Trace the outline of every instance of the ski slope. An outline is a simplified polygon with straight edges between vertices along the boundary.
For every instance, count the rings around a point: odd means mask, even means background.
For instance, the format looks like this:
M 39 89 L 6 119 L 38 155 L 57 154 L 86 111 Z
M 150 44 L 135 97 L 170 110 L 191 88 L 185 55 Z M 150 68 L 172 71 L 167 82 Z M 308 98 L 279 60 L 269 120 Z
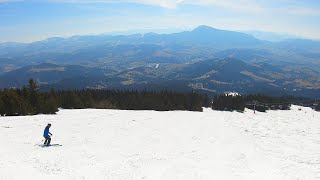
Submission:
M 226 180 L 231 179 L 242 180 L 311 179 L 320 179 L 320 113 L 304 107 L 300 112 L 297 106 L 292 106 L 292 110 L 286 111 L 271 111 L 253 114 L 252 110 L 248 110 L 244 113 L 230 112 L 222 112 L 206 109 L 202 112 L 192 112 L 176 111 L 170 112 L 138 111 L 102 110 L 91 109 L 77 110 L 60 110 L 57 115 L 40 115 L 24 117 L 0 117 L 0 179 L 99 179 L 122 180 L 138 179 L 153 180 L 206 180 L 217 179 Z M 40 147 L 43 130 L 47 123 L 51 123 L 52 143 L 57 143 L 63 146 L 45 147 Z

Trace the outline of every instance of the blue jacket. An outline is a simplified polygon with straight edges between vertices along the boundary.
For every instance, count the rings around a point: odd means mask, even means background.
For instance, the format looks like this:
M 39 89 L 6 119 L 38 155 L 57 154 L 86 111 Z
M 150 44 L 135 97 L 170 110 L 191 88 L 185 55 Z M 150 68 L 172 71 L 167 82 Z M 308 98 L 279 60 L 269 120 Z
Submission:
M 49 134 L 52 135 L 49 131 L 49 127 L 47 125 L 46 128 L 45 127 L 43 135 L 45 138 L 50 137 Z

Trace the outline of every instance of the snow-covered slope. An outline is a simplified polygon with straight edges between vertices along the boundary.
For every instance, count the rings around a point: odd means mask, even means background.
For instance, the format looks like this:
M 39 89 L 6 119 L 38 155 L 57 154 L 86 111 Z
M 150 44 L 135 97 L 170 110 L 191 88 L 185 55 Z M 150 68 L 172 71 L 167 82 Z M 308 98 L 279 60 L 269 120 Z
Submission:
M 254 114 L 250 109 L 244 113 L 230 112 L 220 112 L 207 109 L 203 112 L 185 112 L 181 111 L 167 112 L 142 111 L 98 110 L 93 109 L 79 110 L 62 110 L 56 115 L 41 115 L 25 117 L 0 117 L 0 179 L 108 179 L 113 180 L 144 179 L 161 180 L 172 179 L 176 180 L 243 179 L 269 179 L 320 179 L 320 113 L 304 107 L 300 112 L 297 106 L 293 106 L 291 111 L 272 111 Z M 63 146 L 48 147 L 44 148 L 37 145 L 41 142 L 43 129 L 48 122 L 52 123 L 51 131 L 53 135 L 52 143 L 58 143 Z

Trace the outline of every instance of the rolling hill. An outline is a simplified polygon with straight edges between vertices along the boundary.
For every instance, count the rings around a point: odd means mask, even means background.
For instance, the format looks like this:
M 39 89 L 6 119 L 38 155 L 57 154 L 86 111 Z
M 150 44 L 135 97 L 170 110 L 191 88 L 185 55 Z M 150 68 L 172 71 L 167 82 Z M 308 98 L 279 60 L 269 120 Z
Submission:
M 0 44 L 0 88 L 21 87 L 31 78 L 35 79 L 46 89 L 53 87 L 58 89 L 65 88 L 114 88 L 139 89 L 143 88 L 158 89 L 166 88 L 191 90 L 191 88 L 211 92 L 236 91 L 244 93 L 262 93 L 291 94 L 309 96 L 315 96 L 319 90 L 320 56 L 320 42 L 306 39 L 293 39 L 277 42 L 270 42 L 257 39 L 250 35 L 239 32 L 221 30 L 206 26 L 200 26 L 194 30 L 168 34 L 158 34 L 154 33 L 112 36 L 108 35 L 84 36 L 76 36 L 68 38 L 50 38 L 46 40 L 30 43 L 6 43 Z

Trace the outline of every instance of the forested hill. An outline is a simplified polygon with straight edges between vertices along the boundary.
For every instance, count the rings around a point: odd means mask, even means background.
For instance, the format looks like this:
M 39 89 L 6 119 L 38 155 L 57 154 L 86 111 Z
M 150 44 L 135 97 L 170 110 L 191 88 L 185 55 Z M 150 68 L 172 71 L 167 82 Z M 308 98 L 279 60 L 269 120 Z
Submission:
M 47 90 L 51 88 L 65 90 L 93 88 L 98 89 L 120 89 L 124 90 L 137 89 L 159 90 L 168 89 L 177 91 L 182 90 L 189 92 L 193 89 L 210 93 L 222 93 L 226 91 L 235 91 L 244 94 L 253 94 L 257 93 L 280 96 L 285 95 L 305 96 L 313 98 L 320 97 L 320 42 L 315 40 L 301 39 L 292 39 L 275 42 L 260 40 L 248 34 L 234 31 L 221 30 L 207 26 L 199 26 L 193 30 L 168 34 L 159 34 L 153 33 L 126 35 L 101 35 L 77 36 L 66 38 L 57 37 L 31 43 L 6 43 L 0 44 L 0 88 L 20 88 L 28 83 L 29 78 L 36 80 L 40 87 Z

